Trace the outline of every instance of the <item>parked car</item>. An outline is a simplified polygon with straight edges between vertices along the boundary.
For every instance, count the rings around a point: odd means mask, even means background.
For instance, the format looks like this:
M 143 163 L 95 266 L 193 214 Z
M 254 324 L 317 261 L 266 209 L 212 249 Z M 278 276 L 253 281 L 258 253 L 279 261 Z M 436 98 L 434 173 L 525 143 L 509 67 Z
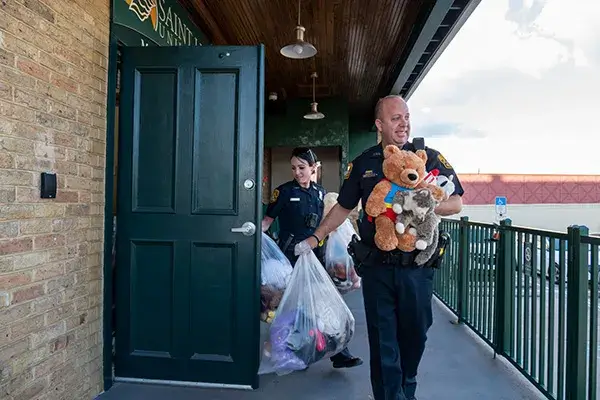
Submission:
M 550 238 L 545 238 L 544 243 L 544 250 L 546 253 L 546 262 L 544 268 L 545 272 L 545 276 L 548 280 L 550 277 L 550 261 L 552 258 L 552 266 L 555 270 L 555 283 L 560 282 L 561 262 L 560 239 L 554 237 L 554 254 L 550 256 Z M 587 258 L 588 274 L 588 281 L 591 281 L 593 267 L 592 262 L 592 251 L 594 247 L 596 247 L 597 254 L 596 263 L 600 258 L 600 246 L 592 246 L 588 246 Z M 568 265 L 568 247 L 564 243 L 563 264 L 566 268 Z M 541 260 L 541 247 L 540 245 L 536 252 L 539 261 Z M 542 274 L 540 262 L 537 263 L 537 273 L 541 276 Z M 565 280 L 568 280 L 567 270 L 565 272 Z
M 561 257 L 560 238 L 553 238 L 536 236 L 535 244 L 527 235 L 515 235 L 515 257 L 513 265 L 516 271 L 521 271 L 526 275 L 530 275 L 534 265 L 538 276 L 543 276 L 547 279 L 551 279 L 551 268 L 554 268 L 554 282 L 558 283 L 560 279 L 561 264 L 560 259 Z M 499 236 L 497 231 L 493 231 L 489 237 L 485 237 L 481 240 L 477 240 L 476 235 L 472 235 L 470 242 L 470 251 L 469 256 L 471 260 L 471 270 L 484 270 L 495 271 L 497 261 Z M 588 280 L 591 281 L 592 267 L 592 247 L 590 245 L 588 255 Z M 568 266 L 568 250 L 564 242 L 564 265 Z M 550 241 L 554 239 L 554 254 L 550 255 Z M 600 246 L 597 247 L 598 255 L 597 261 L 600 260 Z M 542 250 L 546 253 L 544 259 L 542 259 Z M 567 275 L 565 272 L 565 280 L 567 280 Z

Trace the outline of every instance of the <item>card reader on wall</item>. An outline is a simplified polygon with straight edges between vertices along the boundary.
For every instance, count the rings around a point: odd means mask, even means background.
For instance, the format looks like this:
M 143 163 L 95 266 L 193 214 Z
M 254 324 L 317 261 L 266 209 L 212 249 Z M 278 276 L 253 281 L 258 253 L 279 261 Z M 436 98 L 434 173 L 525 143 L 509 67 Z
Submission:
M 41 198 L 56 198 L 57 188 L 57 178 L 55 173 L 41 172 Z

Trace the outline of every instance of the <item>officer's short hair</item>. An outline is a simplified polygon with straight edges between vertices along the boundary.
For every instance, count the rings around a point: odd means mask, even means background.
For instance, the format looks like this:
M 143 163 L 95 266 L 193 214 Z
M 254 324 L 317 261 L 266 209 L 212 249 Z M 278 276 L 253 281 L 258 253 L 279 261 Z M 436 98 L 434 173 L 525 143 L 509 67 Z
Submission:
M 311 167 L 315 165 L 316 164 L 318 160 L 316 155 L 313 150 L 307 147 L 296 147 L 292 152 L 291 158 L 295 157 L 303 160 L 307 162 Z
M 379 119 L 380 112 L 382 107 L 383 101 L 392 98 L 397 98 L 402 100 L 405 101 L 405 99 L 400 95 L 387 95 L 386 97 L 380 98 L 376 104 L 375 109 L 375 119 Z

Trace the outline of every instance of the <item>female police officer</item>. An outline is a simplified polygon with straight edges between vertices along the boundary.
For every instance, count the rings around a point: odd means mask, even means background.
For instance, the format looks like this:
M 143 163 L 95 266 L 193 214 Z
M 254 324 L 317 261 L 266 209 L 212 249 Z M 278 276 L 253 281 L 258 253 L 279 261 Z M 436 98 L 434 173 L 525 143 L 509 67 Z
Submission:
M 275 218 L 279 218 L 279 245 L 293 267 L 298 258 L 294 253 L 295 245 L 310 237 L 314 237 L 319 244 L 314 250 L 316 256 L 323 262 L 324 253 L 323 238 L 315 237 L 315 230 L 323 218 L 325 189 L 317 183 L 311 181 L 311 177 L 316 174 L 317 158 L 314 152 L 308 148 L 301 147 L 293 150 L 290 162 L 294 179 L 281 185 L 274 190 L 262 222 L 262 232 L 267 231 Z M 362 364 L 362 359 L 352 356 L 349 350 L 345 349 L 331 358 L 334 368 L 348 368 L 357 366 Z
M 375 227 L 367 218 L 363 218 L 359 226 L 361 241 L 373 256 L 363 262 L 361 270 L 364 302 L 369 340 L 370 354 L 371 383 L 375 400 L 414 400 L 417 384 L 417 372 L 425 347 L 427 332 L 432 323 L 431 311 L 433 268 L 419 268 L 411 259 L 412 253 L 380 254 L 373 242 Z M 315 236 L 325 236 L 337 228 L 360 201 L 364 205 L 375 185 L 382 178 L 383 148 L 387 145 L 395 145 L 406 150 L 415 151 L 414 143 L 409 142 L 410 132 L 409 109 L 402 97 L 390 95 L 380 100 L 375 109 L 375 123 L 382 138 L 382 143 L 366 150 L 352 162 L 339 194 L 338 203 L 330 212 L 315 232 Z M 453 194 L 436 208 L 437 215 L 447 216 L 459 213 L 462 208 L 462 196 L 464 191 L 452 167 L 438 151 L 426 147 L 428 157 L 426 169 L 430 171 L 437 169 L 442 176 L 454 177 L 455 189 Z M 312 236 L 297 245 L 294 254 L 303 254 L 318 244 Z

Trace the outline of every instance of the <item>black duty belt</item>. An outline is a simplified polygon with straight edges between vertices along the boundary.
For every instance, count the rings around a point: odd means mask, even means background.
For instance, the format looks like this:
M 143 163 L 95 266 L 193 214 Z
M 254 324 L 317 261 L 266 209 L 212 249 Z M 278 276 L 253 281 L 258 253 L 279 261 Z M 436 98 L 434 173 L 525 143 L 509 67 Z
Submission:
M 355 265 L 365 266 L 388 265 L 392 265 L 402 267 L 413 266 L 416 255 L 413 253 L 407 253 L 396 250 L 388 252 L 384 252 L 373 245 L 362 242 L 355 235 L 348 247 L 348 251 L 354 261 Z
M 399 252 L 401 251 L 384 252 L 378 249 L 377 249 L 375 257 L 380 257 L 380 263 L 386 265 L 394 265 L 403 267 L 406 266 L 413 266 L 415 259 L 416 255 L 413 253 Z
M 416 252 L 407 253 L 396 250 L 389 252 L 385 252 L 380 250 L 373 245 L 367 244 L 359 240 L 357 236 L 353 235 L 352 239 L 348 246 L 348 252 L 353 259 L 355 267 L 359 269 L 364 266 L 391 265 L 402 267 L 415 267 Z M 451 240 L 450 236 L 446 231 L 441 231 L 438 241 L 437 249 L 433 255 L 422 267 L 440 268 L 442 263 L 444 253 Z

